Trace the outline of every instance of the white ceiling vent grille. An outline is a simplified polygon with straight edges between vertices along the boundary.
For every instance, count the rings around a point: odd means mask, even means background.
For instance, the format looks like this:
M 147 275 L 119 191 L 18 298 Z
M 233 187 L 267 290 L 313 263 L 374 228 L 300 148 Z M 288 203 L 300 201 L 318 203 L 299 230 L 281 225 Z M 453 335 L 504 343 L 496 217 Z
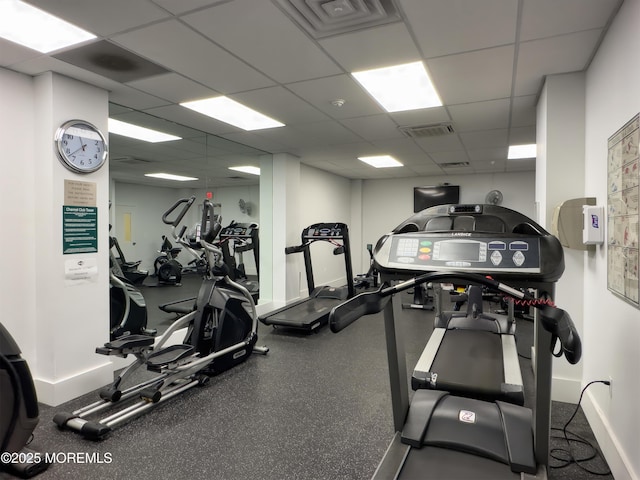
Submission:
M 465 161 L 461 161 L 459 162 L 455 162 L 441 163 L 438 165 L 444 168 L 457 168 L 468 167 L 470 164 L 470 162 Z
M 446 135 L 455 133 L 452 123 L 440 123 L 436 124 L 415 126 L 403 126 L 399 127 L 399 130 L 408 137 L 413 138 L 425 138 Z
M 346 33 L 364 28 L 395 22 L 401 20 L 392 0 L 273 0 L 283 11 L 315 38 L 323 38 L 335 35 Z

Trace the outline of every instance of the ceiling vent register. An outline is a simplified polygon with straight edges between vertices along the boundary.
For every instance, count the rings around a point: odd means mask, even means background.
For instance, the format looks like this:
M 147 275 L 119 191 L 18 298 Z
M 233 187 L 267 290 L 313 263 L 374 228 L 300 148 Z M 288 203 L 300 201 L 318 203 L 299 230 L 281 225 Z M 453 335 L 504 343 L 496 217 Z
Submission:
M 370 27 L 399 21 L 400 17 L 394 5 L 392 0 L 273 0 L 279 7 L 314 38 L 318 39 L 346 33 Z
M 410 138 L 424 138 L 447 135 L 455 133 L 454 126 L 450 123 L 440 123 L 436 124 L 413 126 L 402 126 L 398 128 L 404 135 Z

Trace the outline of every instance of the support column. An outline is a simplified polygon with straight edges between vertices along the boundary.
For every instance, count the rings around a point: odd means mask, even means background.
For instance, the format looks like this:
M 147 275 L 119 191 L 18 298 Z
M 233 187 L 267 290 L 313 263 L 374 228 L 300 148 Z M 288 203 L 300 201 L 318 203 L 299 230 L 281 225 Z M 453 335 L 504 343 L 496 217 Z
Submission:
M 72 119 L 82 119 L 94 124 L 106 135 L 108 131 L 108 91 L 49 72 L 34 79 L 34 97 L 35 111 L 34 140 L 35 146 L 33 183 L 35 195 L 34 219 L 36 226 L 35 256 L 37 273 L 34 283 L 36 360 L 32 368 L 40 402 L 57 405 L 108 383 L 112 380 L 113 367 L 109 360 L 95 353 L 95 347 L 109 340 L 109 259 L 108 222 L 109 170 L 107 164 L 96 172 L 85 175 L 76 174 L 65 168 L 57 158 L 54 148 L 54 135 L 60 124 Z M 95 190 L 94 199 L 97 210 L 97 252 L 63 254 L 63 206 L 71 202 L 65 198 L 65 180 L 90 183 Z M 96 265 L 92 275 L 83 280 L 73 280 L 68 275 L 70 262 L 85 265 Z
M 556 206 L 568 199 L 585 196 L 585 173 L 584 169 L 585 147 L 585 73 L 572 73 L 547 76 L 537 109 L 536 202 L 540 224 L 551 232 L 553 213 Z M 579 332 L 583 333 L 584 277 L 584 251 L 564 248 L 565 272 L 557 284 L 555 301 L 562 308 L 569 312 Z M 576 403 L 581 389 L 582 364 L 571 365 L 563 359 L 554 360 L 552 399 L 561 401 Z
M 281 305 L 298 297 L 301 289 L 298 266 L 301 261 L 300 255 L 284 255 L 285 246 L 299 245 L 300 241 L 300 234 L 303 227 L 300 223 L 300 163 L 298 158 L 289 154 L 274 154 L 276 155 L 261 157 L 260 200 L 260 227 L 261 255 L 260 259 L 261 285 L 261 298 L 265 303 L 274 302 L 270 307 Z

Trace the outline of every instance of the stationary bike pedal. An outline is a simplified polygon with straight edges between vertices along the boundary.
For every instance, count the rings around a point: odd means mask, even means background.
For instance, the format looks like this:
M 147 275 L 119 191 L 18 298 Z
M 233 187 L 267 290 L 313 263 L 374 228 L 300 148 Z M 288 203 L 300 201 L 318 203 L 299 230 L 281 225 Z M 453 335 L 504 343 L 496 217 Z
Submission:
M 210 380 L 210 376 L 204 374 L 200 374 L 196 376 L 196 380 L 198 381 L 198 386 L 204 386 L 208 384 Z

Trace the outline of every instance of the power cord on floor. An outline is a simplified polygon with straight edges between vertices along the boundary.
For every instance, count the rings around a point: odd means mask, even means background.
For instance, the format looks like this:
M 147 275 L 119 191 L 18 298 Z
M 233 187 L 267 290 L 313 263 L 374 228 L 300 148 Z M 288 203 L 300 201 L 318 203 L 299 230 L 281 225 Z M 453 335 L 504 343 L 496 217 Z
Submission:
M 565 468 L 574 463 L 579 468 L 588 473 L 593 475 L 604 476 L 611 475 L 610 469 L 603 471 L 595 471 L 583 465 L 583 462 L 587 462 L 599 456 L 606 465 L 606 461 L 602 457 L 598 449 L 594 447 L 592 443 L 579 435 L 568 430 L 569 425 L 575 417 L 579 410 L 583 395 L 589 386 L 596 383 L 601 383 L 610 386 L 610 382 L 606 380 L 596 380 L 590 382 L 582 389 L 577 406 L 569 419 L 562 428 L 553 428 L 550 430 L 562 431 L 563 436 L 552 436 L 553 439 L 565 439 L 568 449 L 558 448 L 554 448 L 550 450 L 550 456 L 561 463 L 554 465 L 549 465 L 550 468 Z M 576 444 L 584 445 L 590 448 L 591 453 L 582 458 L 575 458 L 571 445 L 572 442 Z

